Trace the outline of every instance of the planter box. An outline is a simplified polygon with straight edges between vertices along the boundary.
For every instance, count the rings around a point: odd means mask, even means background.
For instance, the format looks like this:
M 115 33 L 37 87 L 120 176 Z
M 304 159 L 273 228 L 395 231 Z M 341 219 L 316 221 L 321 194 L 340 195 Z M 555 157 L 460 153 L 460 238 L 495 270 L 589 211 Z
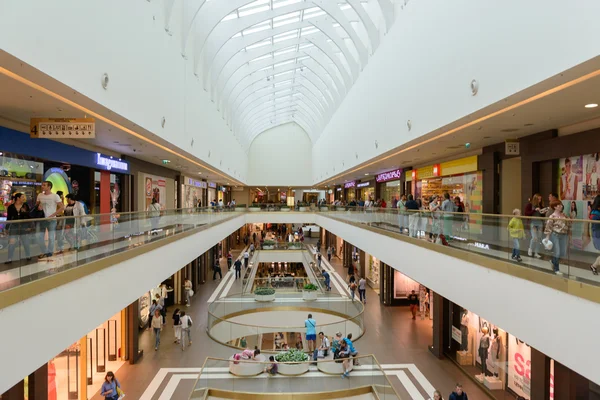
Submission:
M 250 207 L 249 206 L 248 211 L 252 212 L 256 212 L 261 211 L 261 208 L 259 207 Z
M 329 207 L 320 207 L 320 211 L 325 212 L 329 211 Z
M 313 301 L 317 300 L 317 291 L 315 290 L 307 291 L 309 290 L 303 290 L 303 300 L 308 301 Z
M 276 247 L 275 246 L 271 245 L 264 246 L 263 244 L 262 249 L 265 250 L 272 250 Z
M 282 208 L 279 210 L 283 212 L 287 212 L 291 211 L 291 208 L 287 207 L 286 208 Z
M 246 210 L 246 208 L 244 207 L 235 207 L 235 211 L 240 212 L 245 212 Z
M 270 302 L 275 300 L 275 294 L 269 295 L 256 295 L 255 293 L 254 298 L 255 296 L 255 301 L 264 302 Z
M 299 210 L 300 212 L 304 212 L 308 211 L 308 207 L 305 207 L 301 206 L 300 208 L 299 206 Z
M 308 372 L 309 368 L 309 361 L 304 363 L 292 364 L 284 364 L 282 363 L 278 364 L 278 373 L 282 375 L 289 376 L 298 376 Z
M 346 207 L 340 206 L 336 206 L 336 211 L 346 211 Z

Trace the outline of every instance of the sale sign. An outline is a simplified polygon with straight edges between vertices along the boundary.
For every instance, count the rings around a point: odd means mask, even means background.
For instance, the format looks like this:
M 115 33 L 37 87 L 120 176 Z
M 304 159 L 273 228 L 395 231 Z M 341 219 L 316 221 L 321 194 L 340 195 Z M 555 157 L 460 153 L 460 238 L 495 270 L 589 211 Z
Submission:
M 509 333 L 508 358 L 508 387 L 519 396 L 523 396 L 526 399 L 530 399 L 531 388 L 531 348 L 526 343 L 521 341 Z

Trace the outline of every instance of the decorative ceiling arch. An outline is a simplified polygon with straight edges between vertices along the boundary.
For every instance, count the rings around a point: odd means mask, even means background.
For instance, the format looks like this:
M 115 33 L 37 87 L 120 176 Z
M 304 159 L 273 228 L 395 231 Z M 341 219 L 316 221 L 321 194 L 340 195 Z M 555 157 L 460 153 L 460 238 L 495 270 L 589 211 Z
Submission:
M 304 129 L 314 144 L 374 52 L 379 48 L 380 36 L 389 30 L 394 20 L 395 0 L 189 0 L 176 10 L 182 10 L 182 54 L 194 58 L 194 72 L 202 81 L 206 90 L 238 140 L 248 150 L 255 137 L 265 130 L 281 124 L 295 122 Z M 174 0 L 163 0 L 166 12 L 165 30 L 177 16 L 173 16 Z

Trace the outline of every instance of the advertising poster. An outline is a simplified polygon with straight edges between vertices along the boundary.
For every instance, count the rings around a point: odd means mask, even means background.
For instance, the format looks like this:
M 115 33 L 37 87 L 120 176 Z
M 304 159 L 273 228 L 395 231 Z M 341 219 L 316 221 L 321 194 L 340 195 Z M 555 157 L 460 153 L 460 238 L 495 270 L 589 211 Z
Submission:
M 197 207 L 198 203 L 202 198 L 202 188 L 186 185 L 183 186 L 185 191 L 184 196 L 184 203 L 183 208 L 192 208 Z
M 525 343 L 521 341 L 509 333 L 508 358 L 508 388 L 518 395 L 522 396 L 526 399 L 530 399 L 531 371 L 531 348 Z
M 160 204 L 162 209 L 166 209 L 167 196 L 166 193 L 166 178 L 149 175 L 145 175 L 145 196 L 146 198 L 145 207 L 146 210 L 152 202 L 152 199 L 156 199 L 156 201 Z
M 591 238 L 591 223 L 588 222 L 592 204 L 594 197 L 600 194 L 599 186 L 600 182 L 600 153 L 564 158 L 559 160 L 559 197 L 565 207 L 564 212 L 568 218 L 582 221 L 572 225 L 569 235 L 569 247 L 574 249 L 583 250 L 587 252 L 596 252 L 600 254 L 600 248 L 595 248 Z

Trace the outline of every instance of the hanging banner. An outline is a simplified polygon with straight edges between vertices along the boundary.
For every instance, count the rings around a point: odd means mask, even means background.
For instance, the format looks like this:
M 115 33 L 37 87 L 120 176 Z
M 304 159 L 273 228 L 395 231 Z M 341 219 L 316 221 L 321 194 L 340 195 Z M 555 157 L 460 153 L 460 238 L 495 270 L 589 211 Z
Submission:
M 64 139 L 91 139 L 95 138 L 95 118 L 31 118 L 30 123 L 30 137 L 35 138 Z
M 508 388 L 509 388 L 518 395 L 529 399 L 531 391 L 531 348 L 524 342 L 509 334 L 508 356 Z

